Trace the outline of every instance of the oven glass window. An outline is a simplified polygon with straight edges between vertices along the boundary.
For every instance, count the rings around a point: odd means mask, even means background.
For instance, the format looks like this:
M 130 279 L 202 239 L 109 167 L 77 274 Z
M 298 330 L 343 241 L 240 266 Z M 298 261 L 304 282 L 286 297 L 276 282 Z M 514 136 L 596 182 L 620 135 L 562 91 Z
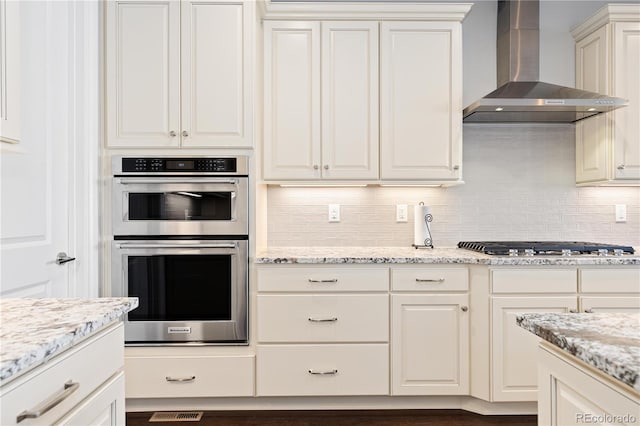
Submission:
M 139 307 L 128 314 L 129 321 L 160 320 L 174 321 L 185 320 L 231 320 L 232 292 L 232 266 L 231 255 L 157 255 L 152 256 L 128 256 L 128 296 L 139 297 Z
M 129 193 L 129 220 L 178 220 L 182 221 L 225 220 L 230 220 L 232 215 L 231 208 L 233 192 L 209 192 L 187 191 L 176 191 L 174 192 L 152 193 Z

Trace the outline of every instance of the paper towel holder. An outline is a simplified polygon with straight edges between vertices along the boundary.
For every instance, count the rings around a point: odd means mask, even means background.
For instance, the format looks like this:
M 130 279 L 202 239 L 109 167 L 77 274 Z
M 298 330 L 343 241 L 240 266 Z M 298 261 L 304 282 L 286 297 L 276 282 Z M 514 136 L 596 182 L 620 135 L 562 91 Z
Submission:
M 423 217 L 425 222 L 428 235 L 424 240 L 424 244 L 420 245 L 412 244 L 412 247 L 419 249 L 429 248 L 434 249 L 433 241 L 430 229 L 429 223 L 433 221 L 433 216 L 430 212 Z M 424 206 L 424 202 L 420 202 L 419 205 Z M 414 220 L 418 220 L 415 217 Z

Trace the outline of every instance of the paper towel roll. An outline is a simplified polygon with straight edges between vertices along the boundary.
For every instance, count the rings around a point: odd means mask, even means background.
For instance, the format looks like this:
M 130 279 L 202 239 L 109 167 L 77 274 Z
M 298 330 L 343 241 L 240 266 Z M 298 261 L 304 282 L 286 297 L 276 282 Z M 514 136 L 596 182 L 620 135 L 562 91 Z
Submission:
M 433 247 L 432 237 L 430 231 L 430 224 L 432 217 L 429 206 L 420 204 L 414 207 L 414 246 L 428 246 Z

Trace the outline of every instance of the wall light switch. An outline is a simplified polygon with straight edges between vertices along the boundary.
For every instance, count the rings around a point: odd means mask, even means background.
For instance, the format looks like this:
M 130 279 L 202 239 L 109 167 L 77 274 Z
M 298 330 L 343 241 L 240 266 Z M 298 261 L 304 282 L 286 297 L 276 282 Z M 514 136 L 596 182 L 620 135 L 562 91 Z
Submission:
M 398 204 L 396 207 L 396 222 L 407 222 L 408 220 L 408 208 L 406 204 Z
M 627 220 L 627 208 L 626 204 L 616 204 L 615 207 L 615 221 L 618 222 L 626 222 Z
M 328 209 L 328 218 L 329 222 L 340 222 L 340 205 L 338 204 L 329 204 Z

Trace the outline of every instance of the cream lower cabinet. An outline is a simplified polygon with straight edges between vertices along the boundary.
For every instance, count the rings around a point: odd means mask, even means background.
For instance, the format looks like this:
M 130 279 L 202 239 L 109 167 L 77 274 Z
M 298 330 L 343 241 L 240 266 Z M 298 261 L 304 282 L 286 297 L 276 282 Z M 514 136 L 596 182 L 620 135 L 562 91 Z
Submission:
M 343 395 L 389 395 L 389 322 L 388 269 L 383 267 L 309 267 L 265 265 L 257 268 L 258 291 L 257 305 L 256 394 L 260 396 Z
M 637 392 L 594 369 L 576 358 L 544 342 L 538 350 L 540 387 L 538 405 L 538 425 L 563 426 L 593 424 L 605 424 L 628 425 L 638 424 L 640 417 L 640 406 Z
M 254 1 L 189 0 L 175 1 L 115 0 L 105 2 L 106 128 L 106 142 L 108 148 L 175 147 L 253 147 L 252 125 L 253 15 Z
M 391 357 L 392 395 L 464 395 L 469 393 L 469 318 L 468 273 L 467 268 L 445 268 L 439 267 L 423 268 L 405 267 L 407 268 L 392 268 L 392 286 L 391 307 L 392 312 L 391 343 Z
M 125 425 L 125 420 L 123 360 L 124 346 L 123 324 L 119 323 L 100 332 L 13 381 L 0 388 L 1 403 L 0 424 L 7 426 L 20 424 L 20 426 L 53 424 L 70 425 Z M 31 415 L 23 418 L 26 413 Z
M 517 325 L 515 318 L 520 313 L 615 312 L 640 312 L 640 268 L 633 266 L 531 267 L 519 267 L 492 268 L 490 272 L 491 290 L 491 401 L 535 401 L 537 397 L 537 347 L 541 339 Z
M 606 6 L 583 24 L 575 28 L 572 33 L 576 41 L 576 87 L 582 89 L 629 100 L 629 106 L 578 122 L 576 126 L 576 183 L 586 185 L 614 185 L 637 184 L 640 180 L 640 122 L 637 118 L 640 114 L 640 82 L 638 78 L 640 74 L 640 13 L 637 5 L 612 4 Z

